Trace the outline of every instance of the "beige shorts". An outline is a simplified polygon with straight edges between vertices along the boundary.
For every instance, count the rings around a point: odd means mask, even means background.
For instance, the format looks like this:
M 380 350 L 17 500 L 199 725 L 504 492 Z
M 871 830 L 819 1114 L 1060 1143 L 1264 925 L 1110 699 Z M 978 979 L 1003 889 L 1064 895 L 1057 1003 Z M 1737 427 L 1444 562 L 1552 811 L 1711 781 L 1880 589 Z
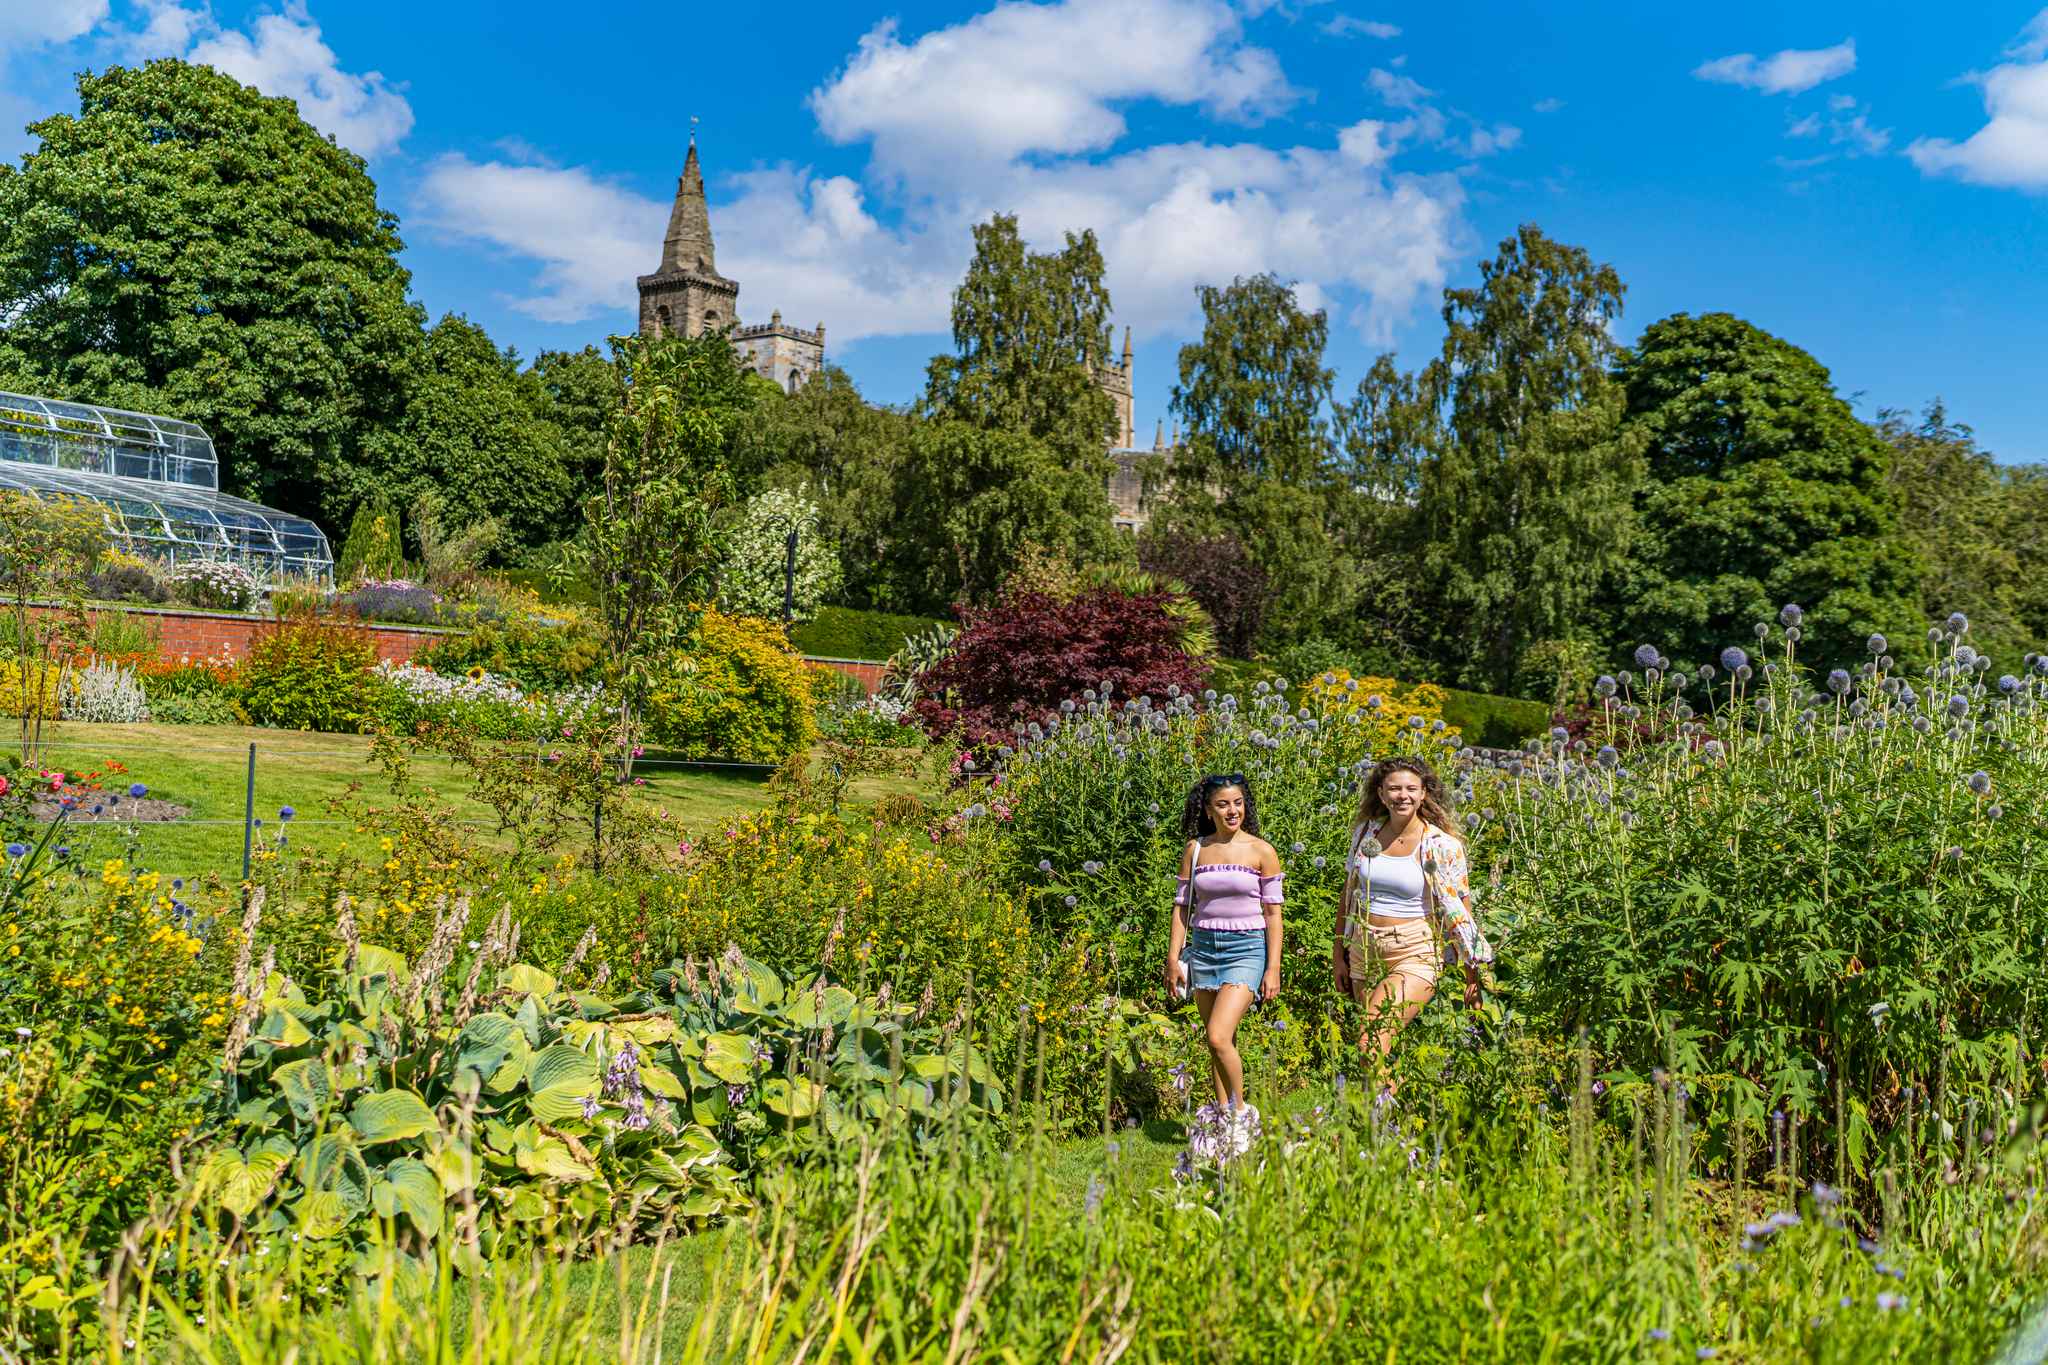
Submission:
M 1440 973 L 1441 951 L 1427 916 L 1388 924 L 1362 924 L 1365 940 L 1363 953 L 1358 938 L 1351 939 L 1347 953 L 1354 990 L 1368 990 L 1390 975 L 1406 976 L 1417 986 L 1433 989 Z

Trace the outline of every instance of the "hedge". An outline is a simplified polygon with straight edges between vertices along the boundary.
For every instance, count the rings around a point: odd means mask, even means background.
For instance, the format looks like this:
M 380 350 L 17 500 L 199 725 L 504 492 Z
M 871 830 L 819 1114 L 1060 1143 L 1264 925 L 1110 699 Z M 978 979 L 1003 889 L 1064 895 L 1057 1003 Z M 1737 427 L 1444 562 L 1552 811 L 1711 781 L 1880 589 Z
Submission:
M 794 626 L 790 633 L 791 644 L 803 654 L 813 657 L 881 661 L 897 653 L 906 638 L 930 629 L 943 622 L 928 618 L 830 606 L 821 608 L 815 619 Z
M 1551 726 L 1551 708 L 1539 702 L 1450 689 L 1446 689 L 1443 711 L 1445 723 L 1459 727 L 1467 745 L 1501 749 L 1517 747 L 1526 739 L 1544 734 Z

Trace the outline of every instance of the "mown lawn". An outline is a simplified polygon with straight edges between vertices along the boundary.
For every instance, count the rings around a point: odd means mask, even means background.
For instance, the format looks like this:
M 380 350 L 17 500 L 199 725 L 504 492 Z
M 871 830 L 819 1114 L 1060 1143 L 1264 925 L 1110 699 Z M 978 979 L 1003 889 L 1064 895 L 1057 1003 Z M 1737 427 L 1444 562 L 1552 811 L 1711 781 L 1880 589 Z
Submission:
M 389 800 L 367 737 L 244 727 L 65 724 L 54 727 L 44 763 L 69 771 L 91 771 L 119 762 L 126 770 L 119 783 L 107 781 L 110 791 L 141 781 L 152 795 L 188 808 L 188 815 L 175 822 L 137 825 L 141 863 L 172 876 L 240 875 L 249 748 L 255 746 L 254 813 L 263 823 L 258 836 L 275 833 L 280 808 L 293 807 L 290 838 L 298 848 L 322 848 L 348 831 L 331 806 L 359 783 L 368 801 Z M 638 770 L 647 780 L 635 797 L 666 813 L 682 832 L 696 830 L 768 804 L 765 782 L 753 767 L 724 772 L 709 768 L 650 764 Z M 479 839 L 491 839 L 496 823 L 488 806 L 471 798 L 463 775 L 445 760 L 421 759 L 414 776 L 476 826 Z M 923 790 L 916 779 L 881 777 L 855 782 L 850 798 L 865 804 L 891 793 Z

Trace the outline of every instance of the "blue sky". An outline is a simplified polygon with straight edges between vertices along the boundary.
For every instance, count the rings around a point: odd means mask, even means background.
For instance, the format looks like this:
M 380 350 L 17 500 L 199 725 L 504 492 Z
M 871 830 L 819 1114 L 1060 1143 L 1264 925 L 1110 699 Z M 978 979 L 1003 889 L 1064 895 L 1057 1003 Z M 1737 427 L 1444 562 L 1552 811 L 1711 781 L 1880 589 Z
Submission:
M 1615 264 L 1630 289 L 1623 336 L 1672 311 L 1732 311 L 1809 349 L 1865 413 L 1940 398 L 2005 460 L 2048 461 L 2048 15 L 2037 3 L 1723 5 L 1085 0 L 991 6 L 539 5 L 520 0 L 422 5 L 155 0 L 0 0 L 0 155 L 20 155 L 29 117 L 71 106 L 70 71 L 167 53 L 207 60 L 271 93 L 294 95 L 311 121 L 368 158 L 387 206 L 401 216 L 417 293 L 431 312 L 462 311 L 523 353 L 594 342 L 633 325 L 633 275 L 651 269 L 694 114 L 708 174 L 721 271 L 740 280 L 742 318 L 827 324 L 830 354 L 878 401 L 914 397 L 969 249 L 968 225 L 995 210 L 1015 210 L 1036 242 L 1089 226 L 1102 236 L 1119 317 L 1136 331 L 1140 440 L 1165 413 L 1177 348 L 1198 330 L 1192 286 L 1271 269 L 1329 312 L 1340 393 L 1386 348 L 1413 367 L 1437 347 L 1441 287 L 1470 281 L 1496 242 L 1526 220 Z

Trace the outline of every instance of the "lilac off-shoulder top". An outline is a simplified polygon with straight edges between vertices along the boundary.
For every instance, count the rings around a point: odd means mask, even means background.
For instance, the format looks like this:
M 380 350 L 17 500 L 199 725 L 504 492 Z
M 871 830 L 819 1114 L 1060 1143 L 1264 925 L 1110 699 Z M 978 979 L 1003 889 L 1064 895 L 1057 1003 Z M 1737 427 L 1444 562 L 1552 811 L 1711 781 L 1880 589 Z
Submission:
M 1191 878 L 1180 879 L 1174 903 L 1187 909 L 1190 928 L 1214 931 L 1241 931 L 1263 929 L 1262 904 L 1282 904 L 1284 872 L 1264 877 L 1253 867 L 1236 864 L 1195 864 Z

